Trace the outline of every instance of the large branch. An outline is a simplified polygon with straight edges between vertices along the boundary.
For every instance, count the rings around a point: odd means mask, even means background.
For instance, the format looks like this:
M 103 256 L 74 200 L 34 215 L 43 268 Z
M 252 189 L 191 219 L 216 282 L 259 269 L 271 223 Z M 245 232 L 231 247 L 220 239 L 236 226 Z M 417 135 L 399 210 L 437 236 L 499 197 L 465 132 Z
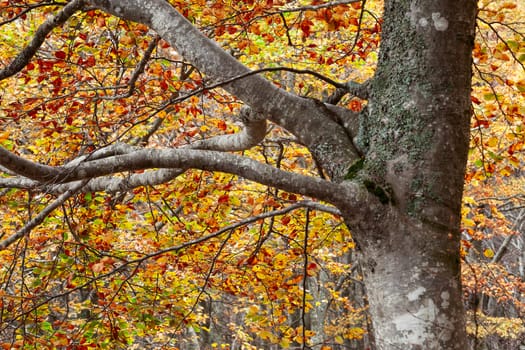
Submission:
M 52 181 L 57 172 L 55 168 L 30 161 L 11 152 L 0 146 L 0 165 L 13 173 L 30 179 L 34 179 L 43 182 L 47 182 Z
M 335 205 L 348 201 L 346 189 L 353 188 L 351 196 L 359 197 L 359 193 L 364 191 L 356 186 L 339 184 L 321 179 L 285 171 L 243 156 L 215 151 L 188 149 L 138 149 L 129 147 L 129 153 L 125 153 L 126 147 L 115 147 L 120 152 L 105 152 L 107 157 L 91 160 L 89 156 L 80 161 L 75 161 L 65 166 L 55 167 L 39 164 L 22 158 L 7 151 L 0 147 L 0 160 L 5 167 L 21 176 L 31 179 L 45 185 L 53 184 L 57 185 L 82 180 L 95 178 L 123 172 L 151 169 L 163 169 L 164 181 L 178 175 L 181 171 L 191 168 L 210 171 L 216 171 L 234 174 L 265 185 L 316 198 Z M 9 161 L 4 163 L 7 154 Z
M 332 203 L 334 194 L 338 193 L 340 185 L 320 179 L 287 172 L 242 156 L 214 151 L 186 149 L 166 149 L 162 150 L 146 149 L 126 154 L 82 163 L 71 169 L 60 169 L 56 176 L 64 182 L 96 177 L 111 174 L 117 172 L 157 168 L 169 168 L 186 169 L 193 168 L 210 171 L 216 171 L 234 174 L 262 184 L 321 199 Z
M 256 111 L 266 116 L 272 121 L 282 126 L 296 136 L 300 142 L 307 146 L 317 160 L 332 178 L 341 180 L 349 167 L 360 157 L 343 127 L 326 116 L 326 109 L 321 107 L 314 101 L 296 96 L 281 89 L 259 75 L 249 75 L 242 79 L 238 79 L 224 86 L 225 89 L 249 105 Z M 243 65 L 214 42 L 202 34 L 167 2 L 163 0 L 90 0 L 93 4 L 102 10 L 122 18 L 142 23 L 152 28 L 165 40 L 177 49 L 179 53 L 214 80 L 221 81 L 251 72 Z
M 166 183 L 180 175 L 185 171 L 180 169 L 160 169 L 131 174 L 127 176 L 118 176 L 114 175 L 99 177 L 91 180 L 81 188 L 78 192 L 103 192 L 110 193 L 125 192 L 141 186 L 154 186 Z M 68 191 L 77 186 L 82 180 L 59 184 L 42 184 L 41 182 L 23 177 L 0 178 L 0 188 L 13 188 L 29 190 L 38 190 L 41 192 L 58 195 Z

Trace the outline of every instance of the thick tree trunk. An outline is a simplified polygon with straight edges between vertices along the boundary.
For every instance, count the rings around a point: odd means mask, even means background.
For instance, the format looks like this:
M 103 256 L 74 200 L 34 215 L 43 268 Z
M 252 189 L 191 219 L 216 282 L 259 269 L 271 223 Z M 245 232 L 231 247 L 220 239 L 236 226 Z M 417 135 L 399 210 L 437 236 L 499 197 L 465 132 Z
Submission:
M 422 225 L 410 219 L 398 219 L 390 223 L 390 232 L 385 232 L 389 237 L 381 244 L 370 246 L 366 250 L 366 256 L 362 263 L 377 349 L 467 349 L 460 279 L 460 266 L 457 252 L 458 246 L 454 239 L 443 238 L 444 232 L 440 229 L 434 229 L 429 225 Z
M 362 123 L 358 143 L 365 152 L 364 170 L 357 176 L 362 178 L 363 184 L 385 204 L 383 208 L 376 208 L 374 216 L 363 222 L 352 221 L 352 212 L 345 215 L 352 231 L 362 250 L 362 265 L 367 289 L 377 349 L 466 349 L 466 337 L 460 278 L 459 244 L 460 238 L 460 210 L 464 171 L 467 157 L 470 123 L 471 54 L 474 38 L 476 0 L 391 0 L 385 2 L 385 9 L 381 48 L 377 70 L 371 86 L 367 117 Z

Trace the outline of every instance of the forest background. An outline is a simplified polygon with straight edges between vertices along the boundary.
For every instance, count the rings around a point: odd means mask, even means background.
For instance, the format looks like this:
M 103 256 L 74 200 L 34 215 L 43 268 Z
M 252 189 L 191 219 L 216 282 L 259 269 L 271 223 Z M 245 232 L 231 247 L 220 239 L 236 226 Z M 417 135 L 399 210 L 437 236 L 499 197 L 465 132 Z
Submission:
M 368 307 L 359 264 L 355 263 L 355 245 L 337 209 L 319 201 L 252 182 L 224 173 L 188 169 L 169 181 L 134 187 L 132 173 L 124 173 L 118 182 L 105 182 L 103 190 L 82 186 L 61 194 L 60 185 L 33 183 L 0 166 L 0 215 L 0 346 L 5 348 L 109 349 L 279 349 L 283 348 L 364 349 L 370 346 Z M 88 8 L 60 22 L 44 22 L 64 10 L 65 3 L 50 1 L 4 1 L 0 2 L 0 145 L 5 149 L 39 163 L 54 166 L 76 161 L 78 156 L 117 147 L 192 147 L 214 136 L 242 132 L 246 118 L 241 102 L 220 88 L 228 82 L 206 80 L 202 73 L 147 27 Z M 469 339 L 474 349 L 517 349 L 525 343 L 525 199 L 523 178 L 525 130 L 525 5 L 517 1 L 479 1 L 473 75 L 471 140 L 462 211 L 462 277 Z M 334 101 L 358 113 L 367 103 L 352 95 L 339 96 L 338 82 L 355 81 L 363 83 L 373 76 L 380 44 L 382 1 L 170 1 L 196 27 L 240 61 L 287 91 L 321 101 Z M 320 177 L 325 176 L 307 150 L 282 128 L 270 123 L 262 141 L 242 154 L 282 170 Z M 52 30 L 35 49 L 34 55 L 14 76 L 7 71 L 16 56 L 33 43 L 47 24 Z

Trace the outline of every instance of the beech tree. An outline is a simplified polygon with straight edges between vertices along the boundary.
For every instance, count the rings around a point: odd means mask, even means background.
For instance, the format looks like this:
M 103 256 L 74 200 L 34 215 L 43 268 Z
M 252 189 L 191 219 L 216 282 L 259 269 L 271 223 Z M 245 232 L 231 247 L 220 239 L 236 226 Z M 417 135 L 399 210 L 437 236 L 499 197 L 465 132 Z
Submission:
M 285 68 L 251 70 L 238 60 L 238 55 L 220 46 L 166 0 L 71 0 L 35 29 L 31 39 L 0 71 L 0 80 L 6 80 L 29 68 L 38 50 L 42 50 L 51 31 L 73 19 L 77 13 L 96 10 L 143 26 L 143 32 L 158 35 L 144 51 L 147 58 L 161 40 L 188 64 L 187 73 L 198 72 L 202 77 L 201 85 L 191 95 L 203 94 L 221 87 L 244 105 L 238 112 L 243 127 L 240 131 L 198 140 L 179 146 L 153 145 L 148 141 L 158 126 L 153 122 L 150 133 L 122 142 L 116 139 L 100 148 L 86 142 L 83 152 L 70 153 L 71 158 L 61 164 L 45 164 L 28 155 L 0 146 L 1 186 L 54 194 L 57 198 L 0 243 L 2 250 L 10 247 L 26 236 L 52 212 L 77 193 L 106 192 L 113 193 L 170 182 L 191 169 L 232 174 L 246 180 L 311 198 L 333 206 L 333 212 L 341 215 L 352 235 L 363 276 L 372 324 L 370 331 L 376 349 L 467 349 L 467 341 L 460 275 L 460 238 L 461 204 L 470 133 L 472 71 L 477 1 L 384 0 L 380 48 L 374 75 L 366 81 L 337 82 L 314 71 L 288 69 L 291 73 L 308 74 L 336 88 L 323 101 L 293 93 L 267 79 L 261 73 Z M 267 137 L 268 125 L 275 125 L 285 130 L 310 152 L 318 171 L 317 177 L 285 170 L 241 153 L 259 144 Z M 116 90 L 125 92 L 113 95 L 111 89 L 97 94 L 97 100 L 126 98 L 133 95 L 138 76 L 143 72 L 147 59 L 137 63 L 133 72 Z M 165 113 L 175 113 L 174 105 L 190 97 L 173 91 L 172 97 L 161 106 Z M 355 0 L 325 3 L 311 2 L 310 11 L 360 2 Z M 356 110 L 337 104 L 346 94 L 364 107 Z M 44 76 L 59 92 L 63 87 L 58 75 Z M 85 56 L 77 64 L 91 67 L 90 57 Z M 57 51 L 56 58 L 67 59 L 65 52 Z M 112 113 L 122 113 L 117 107 Z

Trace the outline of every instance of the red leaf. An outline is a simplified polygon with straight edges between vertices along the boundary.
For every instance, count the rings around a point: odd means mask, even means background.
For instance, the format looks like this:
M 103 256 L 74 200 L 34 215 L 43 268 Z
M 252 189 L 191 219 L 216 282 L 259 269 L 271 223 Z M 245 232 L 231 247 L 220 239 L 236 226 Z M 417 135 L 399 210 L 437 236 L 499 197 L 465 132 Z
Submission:
M 479 126 L 479 127 L 488 128 L 490 124 L 489 121 L 485 120 L 475 120 L 475 121 L 472 126 L 472 128 L 475 128 Z
M 87 60 L 84 61 L 84 65 L 87 67 L 91 67 L 95 66 L 96 62 L 95 58 L 93 56 L 89 56 L 87 59 Z
M 227 203 L 229 200 L 229 195 L 227 194 L 223 194 L 225 195 L 221 195 L 218 199 L 218 203 L 220 204 Z
M 67 57 L 66 53 L 63 51 L 56 51 L 54 55 L 55 55 L 56 58 L 64 60 L 62 59 L 65 59 Z
M 308 264 L 307 267 L 306 271 L 308 276 L 315 276 L 317 272 L 318 268 L 318 265 L 316 263 L 312 262 Z
M 98 17 L 96 21 L 98 26 L 100 27 L 104 27 L 106 26 L 106 22 L 104 17 Z
M 316 270 L 318 267 L 316 263 L 312 262 L 310 262 L 307 267 L 308 270 Z
M 310 31 L 313 24 L 312 20 L 306 19 L 300 23 L 300 28 L 304 35 L 304 37 L 306 37 L 310 36 L 311 32 L 312 31 Z
M 246 261 L 247 263 L 248 264 L 252 266 L 256 264 L 257 264 L 258 260 L 256 256 L 252 256 Z
M 359 22 L 357 18 L 350 18 L 349 20 L 349 24 L 356 26 L 359 26 Z

